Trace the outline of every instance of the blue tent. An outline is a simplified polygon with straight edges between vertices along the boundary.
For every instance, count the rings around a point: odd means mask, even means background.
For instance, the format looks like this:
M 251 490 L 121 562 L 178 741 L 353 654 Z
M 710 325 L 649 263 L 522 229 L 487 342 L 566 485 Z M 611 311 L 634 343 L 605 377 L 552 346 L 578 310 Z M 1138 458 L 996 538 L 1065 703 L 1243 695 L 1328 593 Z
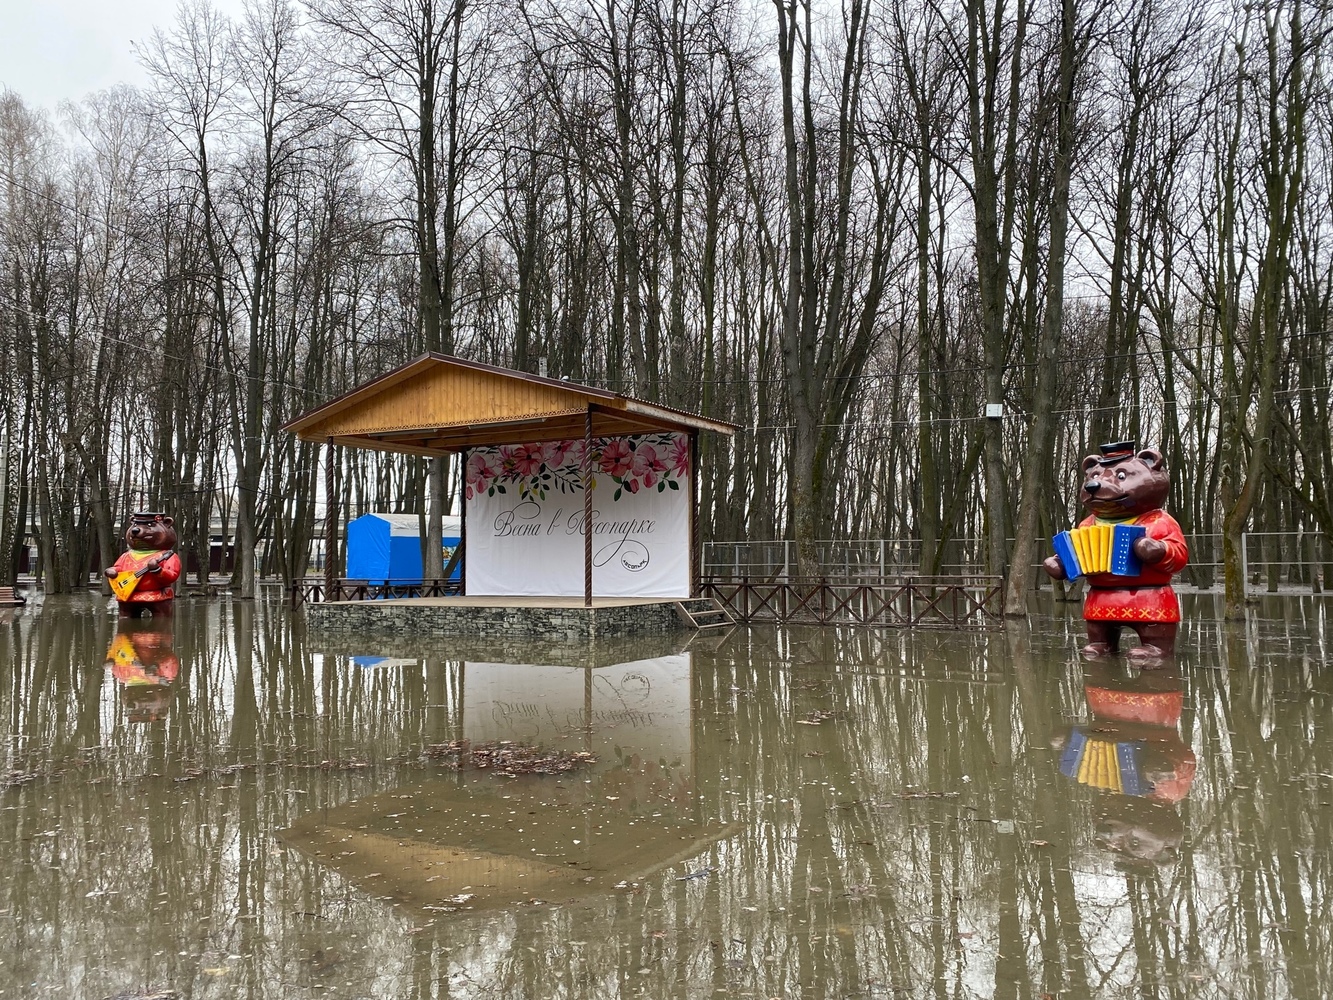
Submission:
M 349 522 L 347 526 L 347 578 L 373 583 L 418 583 L 422 581 L 422 542 L 418 514 L 367 513 Z M 443 529 L 443 542 L 446 560 L 461 539 L 459 517 L 445 517 Z M 452 579 L 460 579 L 460 568 L 456 566 Z

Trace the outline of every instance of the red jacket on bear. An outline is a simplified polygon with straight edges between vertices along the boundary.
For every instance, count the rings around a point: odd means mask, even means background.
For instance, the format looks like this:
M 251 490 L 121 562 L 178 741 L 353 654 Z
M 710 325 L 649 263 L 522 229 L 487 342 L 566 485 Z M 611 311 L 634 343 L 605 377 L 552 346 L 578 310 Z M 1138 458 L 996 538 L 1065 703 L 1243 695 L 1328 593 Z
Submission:
M 128 603 L 143 603 L 168 601 L 174 598 L 174 582 L 181 576 L 182 564 L 178 555 L 172 552 L 157 571 L 151 571 L 144 574 L 136 588 L 128 598 Z M 120 555 L 111 568 L 118 573 L 126 571 L 137 572 L 163 555 L 160 550 L 143 550 L 129 549 Z
M 1144 566 L 1137 576 L 1128 577 L 1109 574 L 1093 574 L 1088 577 L 1090 589 L 1084 605 L 1084 619 L 1096 621 L 1145 622 L 1180 622 L 1180 609 L 1176 595 L 1170 584 L 1173 575 L 1185 566 L 1188 560 L 1188 548 L 1178 522 L 1163 510 L 1155 509 L 1125 523 L 1143 526 L 1148 537 L 1162 541 L 1166 546 L 1166 554 L 1158 563 Z M 1094 515 L 1080 522 L 1080 528 L 1100 523 Z

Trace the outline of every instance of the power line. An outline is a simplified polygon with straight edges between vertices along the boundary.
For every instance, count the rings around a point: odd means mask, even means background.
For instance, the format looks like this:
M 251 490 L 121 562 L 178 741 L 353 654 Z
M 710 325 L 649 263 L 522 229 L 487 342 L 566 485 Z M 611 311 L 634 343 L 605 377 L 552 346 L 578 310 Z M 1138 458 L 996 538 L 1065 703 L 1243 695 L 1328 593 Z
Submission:
M 858 428 L 863 426 L 882 427 L 904 426 L 912 427 L 974 423 L 997 419 L 1008 421 L 1021 421 L 1030 411 L 1009 411 L 1000 418 L 993 418 L 980 415 L 958 417 L 919 419 L 889 419 L 867 418 L 845 421 L 838 423 L 815 425 L 818 430 L 831 429 Z M 1098 407 L 1072 407 L 1050 411 L 1052 415 L 1086 415 L 1099 412 L 1122 412 L 1127 409 L 1122 403 Z M 1275 395 L 1296 395 L 1308 392 L 1327 392 L 1333 389 L 1333 383 L 1319 386 L 1301 386 L 1273 391 Z M 789 423 L 780 425 L 763 425 L 751 424 L 739 425 L 739 429 L 752 432 L 763 431 L 791 431 L 796 425 Z M 1248 394 L 1230 394 L 1221 398 L 1232 400 L 1255 400 L 1260 394 L 1257 390 Z
M 923 376 L 953 374 L 985 374 L 990 370 L 983 364 L 951 368 L 903 369 L 884 372 L 866 372 L 853 376 L 833 375 L 821 378 L 820 382 L 861 381 L 882 381 Z M 1059 365 L 1088 367 L 1090 362 L 1169 356 L 1208 351 L 1222 351 L 1219 344 L 1198 344 L 1159 349 L 1144 349 L 1114 354 L 1101 354 L 1088 358 L 1059 358 L 1054 362 Z M 789 379 L 779 376 L 725 378 L 686 380 L 680 384 L 685 386 L 759 384 L 785 384 Z M 1332 335 L 1333 330 L 1291 331 L 1282 338 L 1288 341 Z M 636 385 L 635 380 L 629 378 L 615 379 L 586 380 L 586 384 L 609 389 L 613 386 Z M 1002 372 L 1007 372 L 1037 367 L 1041 362 L 1009 362 L 1001 365 Z M 1248 346 L 1248 342 L 1236 342 L 1241 346 Z

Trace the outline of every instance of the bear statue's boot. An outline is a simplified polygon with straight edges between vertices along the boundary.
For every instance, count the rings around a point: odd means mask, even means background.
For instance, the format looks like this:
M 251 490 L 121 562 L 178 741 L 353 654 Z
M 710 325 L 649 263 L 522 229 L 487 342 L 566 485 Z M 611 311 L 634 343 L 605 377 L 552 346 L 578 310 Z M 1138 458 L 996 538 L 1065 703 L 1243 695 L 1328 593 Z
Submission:
M 1137 624 L 1134 628 L 1140 640 L 1140 645 L 1127 651 L 1127 656 L 1147 666 L 1152 666 L 1154 662 L 1172 658 L 1174 654 L 1178 623 L 1171 622 Z
M 1116 623 L 1102 621 L 1088 620 L 1086 624 L 1088 644 L 1082 648 L 1081 652 L 1084 657 L 1092 658 L 1110 655 L 1118 651 L 1121 626 Z

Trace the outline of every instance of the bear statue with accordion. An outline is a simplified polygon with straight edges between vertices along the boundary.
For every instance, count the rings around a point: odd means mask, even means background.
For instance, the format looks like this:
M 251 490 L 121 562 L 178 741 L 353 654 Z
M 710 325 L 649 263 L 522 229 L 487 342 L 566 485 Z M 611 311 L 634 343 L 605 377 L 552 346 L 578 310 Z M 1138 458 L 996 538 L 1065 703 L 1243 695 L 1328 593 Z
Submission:
M 1161 508 L 1169 492 L 1169 480 L 1161 454 L 1153 449 L 1136 450 L 1135 441 L 1100 445 L 1100 454 L 1087 457 L 1083 463 L 1084 480 L 1079 498 L 1090 514 L 1075 529 L 1057 534 L 1052 541 L 1055 553 L 1042 564 L 1051 577 L 1060 581 L 1085 577 L 1090 587 L 1083 607 L 1088 641 L 1084 655 L 1101 656 L 1117 652 L 1122 629 L 1127 626 L 1138 634 L 1140 645 L 1129 650 L 1127 655 L 1140 660 L 1161 659 L 1173 655 L 1180 616 L 1179 604 L 1170 579 L 1188 563 L 1188 549 L 1179 524 Z

